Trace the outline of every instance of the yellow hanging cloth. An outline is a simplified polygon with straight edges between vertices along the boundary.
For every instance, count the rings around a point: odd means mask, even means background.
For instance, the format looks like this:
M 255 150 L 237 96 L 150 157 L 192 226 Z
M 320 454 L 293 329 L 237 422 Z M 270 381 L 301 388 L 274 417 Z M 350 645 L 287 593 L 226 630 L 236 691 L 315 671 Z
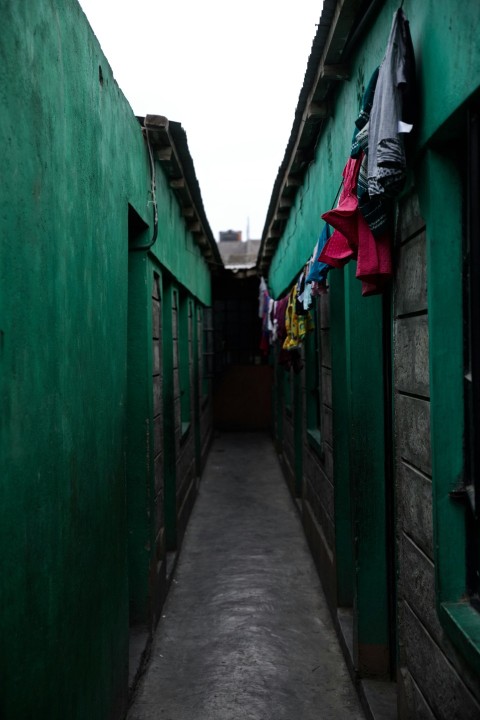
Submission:
M 311 315 L 309 311 L 304 315 L 298 315 L 296 311 L 296 302 L 298 290 L 296 284 L 291 290 L 286 310 L 285 323 L 286 331 L 287 335 L 283 345 L 283 349 L 288 350 L 296 349 L 300 347 L 307 333 L 314 329 L 314 323 Z

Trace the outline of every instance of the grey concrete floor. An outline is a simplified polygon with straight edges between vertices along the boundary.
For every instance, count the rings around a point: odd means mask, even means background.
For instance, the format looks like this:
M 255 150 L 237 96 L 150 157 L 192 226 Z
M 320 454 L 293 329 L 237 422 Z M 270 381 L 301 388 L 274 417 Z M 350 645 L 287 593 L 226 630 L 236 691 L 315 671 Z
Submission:
M 287 490 L 271 440 L 262 434 L 223 434 L 214 441 L 184 542 L 175 576 L 153 644 L 150 663 L 138 689 L 127 720 L 365 720 L 343 659 L 315 568 L 308 549 L 298 515 Z

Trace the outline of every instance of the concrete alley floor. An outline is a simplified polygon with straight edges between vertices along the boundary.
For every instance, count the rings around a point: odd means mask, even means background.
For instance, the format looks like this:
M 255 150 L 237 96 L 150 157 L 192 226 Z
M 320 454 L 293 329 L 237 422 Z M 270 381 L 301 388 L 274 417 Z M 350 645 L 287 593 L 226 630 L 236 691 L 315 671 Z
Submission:
M 138 688 L 127 720 L 364 720 L 364 715 L 344 662 L 316 571 L 308 549 L 298 515 L 287 489 L 271 440 L 264 434 L 223 434 L 214 441 L 184 542 L 176 572 L 154 640 L 149 666 Z

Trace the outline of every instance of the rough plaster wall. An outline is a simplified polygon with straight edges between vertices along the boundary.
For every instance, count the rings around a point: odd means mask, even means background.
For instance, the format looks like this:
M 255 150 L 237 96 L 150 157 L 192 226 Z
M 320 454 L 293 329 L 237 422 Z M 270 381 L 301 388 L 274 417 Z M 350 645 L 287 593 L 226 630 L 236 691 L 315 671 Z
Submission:
M 139 124 L 122 94 L 81 9 L 75 1 L 31 3 L 3 0 L 0 52 L 0 138 L 4 149 L 3 180 L 0 190 L 0 304 L 2 308 L 0 366 L 1 419 L 0 460 L 2 471 L 0 539 L 4 552 L 0 569 L 0 602 L 5 609 L 0 620 L 2 642 L 0 715 L 7 717 L 102 719 L 121 715 L 126 700 L 128 643 L 128 604 L 126 560 L 125 445 L 128 260 L 128 204 L 151 226 L 149 162 Z M 208 272 L 184 226 L 177 204 L 159 170 L 157 184 L 162 230 L 154 252 L 207 303 L 211 294 Z M 143 390 L 152 392 L 151 379 L 145 374 Z
M 70 718 L 104 718 L 122 709 L 125 700 L 128 629 L 125 504 L 125 415 L 126 389 L 128 202 L 147 220 L 148 164 L 138 123 L 114 81 L 108 65 L 77 3 L 67 0 L 61 4 L 2 2 L 0 138 L 4 152 L 0 193 L 0 299 L 2 314 L 0 466 L 2 470 L 0 533 L 3 552 L 0 571 L 2 658 L 0 672 L 2 679 L 1 712 L 3 717 Z

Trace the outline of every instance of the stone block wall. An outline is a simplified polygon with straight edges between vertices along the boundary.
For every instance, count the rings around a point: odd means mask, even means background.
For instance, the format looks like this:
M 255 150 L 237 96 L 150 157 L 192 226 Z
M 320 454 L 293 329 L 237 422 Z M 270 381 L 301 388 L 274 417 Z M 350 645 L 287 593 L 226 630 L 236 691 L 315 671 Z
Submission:
M 454 716 L 471 719 L 480 717 L 478 681 L 446 637 L 436 610 L 431 454 L 430 445 L 430 398 L 426 235 L 428 229 L 421 217 L 416 193 L 412 192 L 400 203 L 396 247 L 396 277 L 394 291 L 394 323 L 393 338 L 395 477 L 397 517 L 396 532 L 398 559 L 398 580 L 399 708 L 401 718 L 433 718 L 448 720 Z

